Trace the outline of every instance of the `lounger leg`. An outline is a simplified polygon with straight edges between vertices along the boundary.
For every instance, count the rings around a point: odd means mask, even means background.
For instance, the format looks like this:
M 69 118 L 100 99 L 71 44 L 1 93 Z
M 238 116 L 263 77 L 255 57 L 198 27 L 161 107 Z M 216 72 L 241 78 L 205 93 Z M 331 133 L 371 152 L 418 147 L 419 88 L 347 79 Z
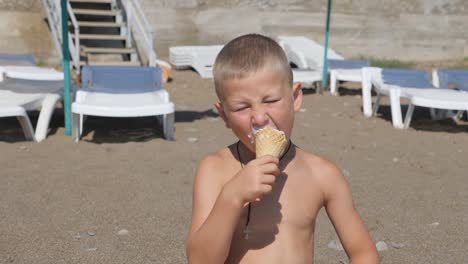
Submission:
M 49 94 L 51 95 L 47 95 L 45 99 L 43 100 L 41 109 L 36 127 L 35 138 L 37 142 L 40 142 L 46 138 L 51 118 L 55 109 L 55 107 L 56 103 L 61 99 L 60 95 L 56 94 Z
M 407 110 L 404 123 L 404 127 L 406 130 L 409 126 L 411 121 L 415 106 L 411 103 L 410 103 Z
M 372 86 L 369 74 L 367 70 L 363 69 L 362 72 L 362 96 L 363 112 L 365 117 L 371 117 L 373 112 L 372 111 L 372 103 L 371 92 Z
M 382 94 L 378 93 L 376 99 L 376 100 L 372 109 L 372 113 L 371 116 L 375 116 L 380 106 L 381 95 Z
M 391 110 L 393 127 L 396 128 L 400 129 L 404 128 L 404 125 L 402 121 L 401 107 L 400 100 L 400 90 L 398 89 L 390 89 L 390 96 Z
M 339 96 L 337 88 L 338 90 L 337 84 L 338 82 L 336 76 L 336 71 L 332 70 L 331 72 L 330 70 L 330 91 L 332 95 L 337 96 Z
M 34 130 L 29 118 L 25 110 L 24 109 L 24 114 L 17 116 L 17 118 L 21 126 L 26 139 L 26 140 L 35 141 L 34 134 Z
M 173 141 L 175 138 L 174 134 L 175 130 L 174 125 L 174 113 L 170 113 L 172 114 L 167 114 L 163 116 L 163 131 L 165 139 Z
M 82 115 L 80 114 L 72 113 L 73 132 L 72 133 L 75 140 L 77 143 L 80 139 L 81 133 L 82 119 Z

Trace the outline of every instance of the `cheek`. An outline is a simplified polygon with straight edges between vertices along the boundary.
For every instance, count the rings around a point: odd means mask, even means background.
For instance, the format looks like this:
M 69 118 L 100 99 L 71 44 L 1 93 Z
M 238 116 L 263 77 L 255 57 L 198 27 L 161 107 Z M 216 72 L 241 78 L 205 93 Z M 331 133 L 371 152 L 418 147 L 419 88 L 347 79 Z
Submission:
M 228 124 L 236 136 L 240 138 L 247 138 L 249 134 L 251 131 L 251 126 L 250 117 L 248 113 L 234 113 L 236 114 L 231 114 L 228 119 Z

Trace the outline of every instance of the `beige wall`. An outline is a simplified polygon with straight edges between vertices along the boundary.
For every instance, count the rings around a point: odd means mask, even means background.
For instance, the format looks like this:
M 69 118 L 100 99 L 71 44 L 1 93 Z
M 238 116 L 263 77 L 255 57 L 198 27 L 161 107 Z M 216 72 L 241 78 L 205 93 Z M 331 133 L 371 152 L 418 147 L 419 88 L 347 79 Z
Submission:
M 54 64 L 59 61 L 56 49 L 52 40 L 52 35 L 49 31 L 45 17 L 42 12 L 42 2 L 39 0 L 0 0 L 0 53 L 32 53 L 36 56 L 38 63 Z
M 331 27 L 330 46 L 346 57 L 369 57 L 419 61 L 453 59 L 462 59 L 468 55 L 468 0 L 334 0 Z M 150 21 L 156 30 L 155 49 L 160 57 L 167 58 L 169 46 L 180 45 L 196 45 L 221 44 L 238 35 L 250 32 L 258 32 L 273 36 L 284 35 L 305 35 L 323 44 L 326 6 L 327 0 L 140 0 Z M 46 58 L 56 56 L 56 52 L 42 12 L 42 4 L 40 0 L 0 0 L 0 52 L 33 52 L 36 56 Z

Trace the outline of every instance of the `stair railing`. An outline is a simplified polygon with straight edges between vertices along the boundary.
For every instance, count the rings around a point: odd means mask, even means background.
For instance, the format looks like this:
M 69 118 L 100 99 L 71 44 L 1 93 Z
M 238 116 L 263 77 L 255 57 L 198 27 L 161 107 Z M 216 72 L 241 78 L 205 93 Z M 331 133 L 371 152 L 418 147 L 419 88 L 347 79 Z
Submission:
M 127 28 L 128 26 L 127 35 L 127 44 L 133 39 L 139 47 L 143 50 L 144 54 L 148 60 L 149 66 L 156 66 L 156 54 L 153 48 L 154 34 L 154 30 L 148 21 L 138 0 L 121 0 L 126 13 L 127 19 Z
M 43 0 L 42 3 L 47 16 L 49 27 L 52 33 L 53 37 L 54 44 L 62 59 L 61 37 L 61 31 L 57 28 L 56 24 L 60 24 L 60 3 L 59 1 L 53 0 Z M 57 7 L 57 2 L 58 2 L 58 6 Z
M 67 8 L 68 14 L 74 28 L 74 35 L 75 39 L 73 43 L 72 39 L 71 34 L 68 34 L 69 40 L 69 46 L 70 52 L 75 70 L 75 71 L 79 76 L 80 70 L 80 37 L 79 39 L 80 34 L 79 25 L 70 3 L 71 2 L 67 1 Z
M 49 26 L 53 36 L 55 46 L 61 58 L 63 58 L 62 49 L 62 43 L 61 16 L 61 0 L 43 0 L 43 5 L 47 15 Z M 76 18 L 73 12 L 71 5 L 69 1 L 67 1 L 67 11 L 70 19 L 74 28 L 75 33 L 75 37 L 74 41 L 70 34 L 68 35 L 69 39 L 69 50 L 71 55 L 72 61 L 72 65 L 78 75 L 80 71 L 80 47 L 79 30 L 79 26 Z

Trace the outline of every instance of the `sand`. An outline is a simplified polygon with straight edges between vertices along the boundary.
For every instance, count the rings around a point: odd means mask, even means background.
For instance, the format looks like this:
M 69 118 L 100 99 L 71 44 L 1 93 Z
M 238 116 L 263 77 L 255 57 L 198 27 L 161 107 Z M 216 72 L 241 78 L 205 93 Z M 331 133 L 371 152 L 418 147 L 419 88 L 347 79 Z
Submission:
M 196 165 L 202 156 L 232 143 L 235 139 L 212 108 L 215 97 L 211 81 L 202 79 L 193 71 L 173 71 L 173 81 L 165 85 L 176 105 L 176 142 L 165 141 L 153 118 L 115 119 L 90 118 L 86 124 L 83 140 L 77 143 L 64 135 L 63 114 L 57 109 L 51 124 L 52 129 L 47 139 L 39 144 L 25 141 L 17 121 L 11 118 L 0 118 L 0 263 L 185 263 L 185 240 L 191 214 L 191 188 Z M 417 109 L 410 129 L 402 131 L 391 127 L 388 103 L 384 100 L 379 116 L 369 119 L 364 118 L 361 111 L 360 89 L 341 89 L 342 96 L 320 95 L 305 89 L 303 108 L 298 114 L 292 140 L 299 146 L 335 162 L 342 170 L 352 189 L 355 205 L 367 224 L 375 242 L 384 241 L 389 249 L 381 252 L 382 263 L 466 263 L 468 258 L 466 238 L 468 234 L 468 122 L 456 124 L 450 120 L 432 122 L 426 109 Z M 346 253 L 327 247 L 337 237 L 323 209 L 318 216 L 315 241 L 315 263 L 347 263 Z

